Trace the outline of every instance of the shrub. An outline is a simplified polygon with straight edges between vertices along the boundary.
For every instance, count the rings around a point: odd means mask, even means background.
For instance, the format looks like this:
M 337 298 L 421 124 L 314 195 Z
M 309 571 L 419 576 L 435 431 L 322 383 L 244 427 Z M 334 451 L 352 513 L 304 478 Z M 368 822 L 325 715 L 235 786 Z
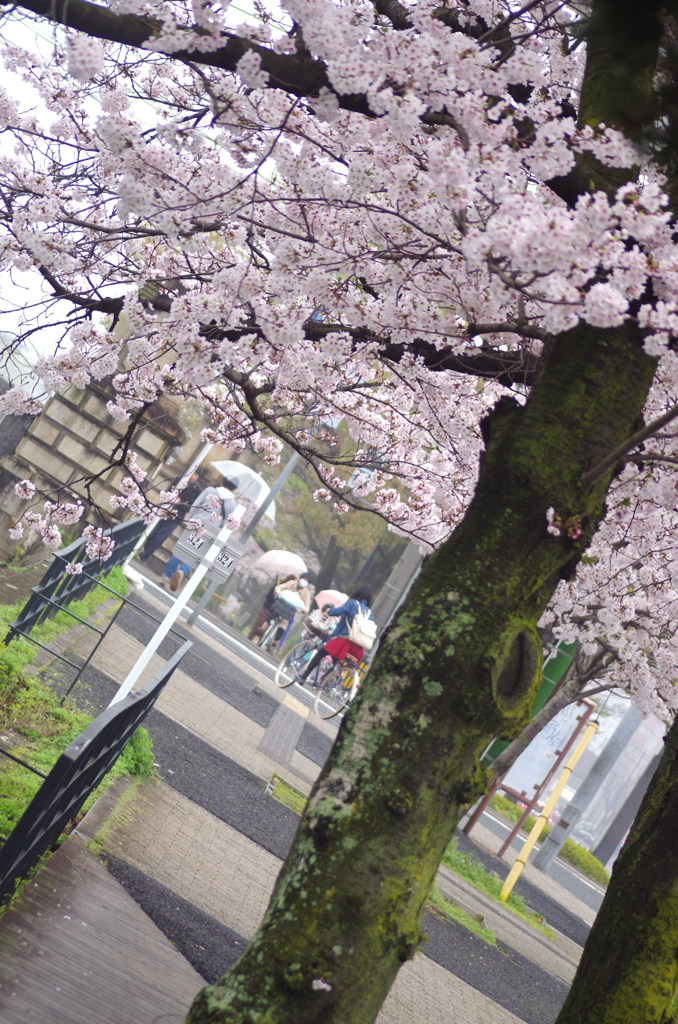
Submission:
M 594 856 L 591 852 L 578 844 L 568 839 L 564 843 L 559 856 L 570 863 L 579 870 L 595 881 L 604 886 L 609 885 L 610 875 L 600 860 Z
M 574 841 L 567 839 L 559 852 L 560 857 L 570 863 L 593 880 L 606 887 L 610 880 L 610 875 L 600 861 L 589 851 Z M 523 812 L 518 806 L 499 794 L 495 794 L 490 802 L 490 806 L 499 813 L 511 820 L 514 824 L 518 822 Z M 521 828 L 529 834 L 534 826 L 537 820 L 533 815 L 529 815 Z M 550 833 L 552 827 L 547 824 L 543 828 L 538 841 L 543 842 Z
M 492 808 L 515 824 L 520 818 L 522 811 L 517 805 L 509 800 L 499 793 L 495 793 L 491 799 L 490 804 Z
M 142 726 L 137 729 L 128 742 L 116 766 L 119 770 L 116 774 L 126 774 L 135 775 L 142 778 L 148 778 L 153 774 L 154 758 L 152 740 L 147 730 Z

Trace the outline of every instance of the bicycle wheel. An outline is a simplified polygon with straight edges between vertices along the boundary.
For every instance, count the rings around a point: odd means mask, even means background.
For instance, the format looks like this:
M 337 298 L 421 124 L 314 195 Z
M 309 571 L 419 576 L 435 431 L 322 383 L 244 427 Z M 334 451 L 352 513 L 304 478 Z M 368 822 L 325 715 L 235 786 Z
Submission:
M 317 642 L 309 640 L 302 640 L 292 647 L 283 660 L 277 667 L 275 675 L 275 682 L 277 686 L 284 688 L 289 686 L 296 681 L 297 672 L 302 671 L 308 663 L 311 655 L 317 648 Z
M 278 617 L 271 621 L 271 622 L 262 636 L 259 644 L 260 650 L 268 651 L 274 644 L 277 630 L 281 620 Z
M 346 710 L 358 689 L 359 682 L 357 673 L 354 669 L 340 665 L 330 670 L 323 678 L 317 690 L 314 702 L 314 710 L 321 718 L 326 720 L 332 718 Z

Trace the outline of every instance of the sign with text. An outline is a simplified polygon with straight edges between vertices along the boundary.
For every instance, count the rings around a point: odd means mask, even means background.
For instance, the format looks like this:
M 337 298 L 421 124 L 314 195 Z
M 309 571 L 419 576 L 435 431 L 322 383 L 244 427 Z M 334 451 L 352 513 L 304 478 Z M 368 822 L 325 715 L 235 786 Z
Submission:
M 184 530 L 176 544 L 173 552 L 181 561 L 195 569 L 199 565 L 217 536 L 218 530 L 209 527 L 203 532 Z M 207 579 L 224 583 L 231 575 L 244 551 L 243 545 L 231 536 L 227 539 L 207 573 Z

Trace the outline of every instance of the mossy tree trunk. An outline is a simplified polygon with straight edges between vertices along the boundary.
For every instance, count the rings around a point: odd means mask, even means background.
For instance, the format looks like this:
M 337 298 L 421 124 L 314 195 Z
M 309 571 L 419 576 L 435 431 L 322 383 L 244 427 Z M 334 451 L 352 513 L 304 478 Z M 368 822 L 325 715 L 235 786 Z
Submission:
M 200 992 L 187 1019 L 193 1024 L 366 1024 L 374 1019 L 400 967 L 419 948 L 421 912 L 460 809 L 482 792 L 487 782 L 478 757 L 493 737 L 513 737 L 527 721 L 540 673 L 541 647 L 535 625 L 560 578 L 572 573 L 602 517 L 610 474 L 585 488 L 580 479 L 637 429 L 655 368 L 632 321 L 606 332 L 582 325 L 547 344 L 537 380 L 524 407 L 504 398 L 483 425 L 486 449 L 474 498 L 455 534 L 425 564 L 401 614 L 382 643 L 366 681 L 315 786 L 261 926 L 240 961 L 218 983 Z M 648 106 L 661 31 L 661 5 L 655 0 L 617 5 L 608 0 L 594 0 L 580 122 L 616 124 L 634 138 Z M 629 174 L 593 165 L 586 155 L 573 173 L 551 186 L 570 202 L 590 188 L 605 188 L 611 195 Z M 547 534 L 546 510 L 551 507 L 582 534 L 575 539 Z M 589 1022 L 575 1010 L 566 1024 Z
M 199 994 L 189 1016 L 190 1024 L 259 1022 L 263 1024 L 363 1024 L 374 1019 L 403 961 L 412 956 L 421 941 L 420 916 L 440 860 L 457 820 L 458 808 L 482 792 L 486 779 L 477 759 L 493 736 L 512 736 L 526 721 L 539 677 L 541 646 L 534 626 L 560 577 L 571 572 L 602 517 L 607 478 L 585 490 L 580 476 L 637 428 L 654 369 L 633 326 L 603 332 L 582 326 L 555 340 L 540 378 L 524 408 L 504 399 L 485 423 L 486 451 L 474 500 L 451 540 L 429 558 L 397 622 L 383 641 L 365 685 L 314 788 L 290 854 L 282 870 L 263 923 L 241 960 L 225 977 Z M 548 506 L 583 529 L 577 541 L 546 533 Z
M 668 734 L 662 759 L 646 794 L 629 836 L 616 863 L 605 899 L 587 941 L 572 989 L 555 1024 L 671 1024 L 678 1019 L 678 719 Z

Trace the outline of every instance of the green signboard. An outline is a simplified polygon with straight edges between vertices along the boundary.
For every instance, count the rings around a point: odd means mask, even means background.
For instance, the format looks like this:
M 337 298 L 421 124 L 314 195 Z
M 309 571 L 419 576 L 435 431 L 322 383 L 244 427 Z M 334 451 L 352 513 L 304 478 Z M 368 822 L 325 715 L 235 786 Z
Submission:
M 558 642 L 550 651 L 544 663 L 541 683 L 531 713 L 531 719 L 541 710 L 558 687 L 574 658 L 577 643 L 568 643 Z M 510 741 L 495 739 L 482 756 L 482 762 L 487 768 L 508 746 Z

